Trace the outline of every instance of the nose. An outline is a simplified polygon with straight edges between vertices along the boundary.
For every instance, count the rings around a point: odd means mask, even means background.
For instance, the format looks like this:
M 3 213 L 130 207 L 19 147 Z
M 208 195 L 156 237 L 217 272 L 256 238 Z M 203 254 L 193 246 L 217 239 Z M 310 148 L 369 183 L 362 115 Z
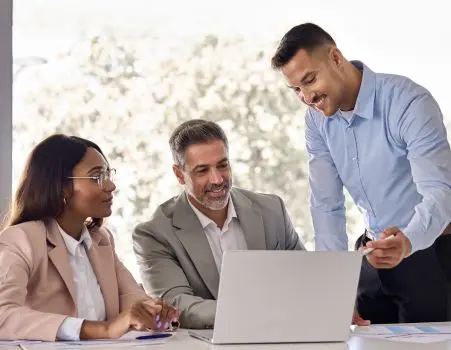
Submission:
M 115 184 L 111 179 L 106 179 L 108 180 L 105 180 L 103 189 L 107 192 L 112 192 L 116 189 L 116 185 Z
M 210 183 L 215 184 L 220 184 L 224 181 L 223 180 L 222 176 L 219 170 L 215 168 L 212 168 L 210 172 Z
M 303 99 L 302 99 L 304 103 L 308 104 L 312 104 L 313 101 L 315 97 L 315 94 L 311 92 L 308 92 L 308 91 L 303 94 Z

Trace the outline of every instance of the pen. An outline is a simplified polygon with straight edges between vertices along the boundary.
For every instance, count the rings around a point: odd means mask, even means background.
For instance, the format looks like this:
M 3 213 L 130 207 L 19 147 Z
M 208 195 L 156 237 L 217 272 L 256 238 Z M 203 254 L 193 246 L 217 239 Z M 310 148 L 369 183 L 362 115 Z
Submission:
M 363 250 L 363 255 L 365 256 L 371 253 L 374 249 L 374 248 L 369 247 L 371 248 L 367 248 Z M 391 239 L 395 237 L 393 234 L 389 236 L 384 239 Z
M 144 335 L 136 337 L 137 340 L 153 339 L 157 339 L 170 337 L 173 335 L 169 333 L 154 333 L 156 334 L 152 334 Z

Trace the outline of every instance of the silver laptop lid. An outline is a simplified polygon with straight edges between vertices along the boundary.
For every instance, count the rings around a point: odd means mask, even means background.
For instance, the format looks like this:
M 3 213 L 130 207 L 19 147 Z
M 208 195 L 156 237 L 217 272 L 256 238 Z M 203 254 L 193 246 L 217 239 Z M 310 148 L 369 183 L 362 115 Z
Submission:
M 224 254 L 223 258 L 213 340 L 214 344 L 231 343 L 330 342 L 328 341 L 345 341 L 349 335 L 362 259 L 362 254 L 357 252 L 317 252 L 295 251 L 229 251 Z

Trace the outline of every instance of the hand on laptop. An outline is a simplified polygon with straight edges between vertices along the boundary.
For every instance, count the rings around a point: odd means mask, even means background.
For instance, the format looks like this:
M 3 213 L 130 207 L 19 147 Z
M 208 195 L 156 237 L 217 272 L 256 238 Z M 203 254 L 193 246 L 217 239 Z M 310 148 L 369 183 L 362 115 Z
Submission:
M 376 268 L 392 268 L 398 265 L 405 257 L 409 256 L 412 250 L 412 246 L 408 237 L 396 227 L 392 227 L 383 231 L 380 236 L 380 239 L 368 242 L 365 247 L 360 248 L 359 250 L 363 250 L 366 248 L 374 248 L 374 250 L 366 256 L 369 263 Z M 391 239 L 385 239 L 390 236 Z
M 352 323 L 353 325 L 362 326 L 368 326 L 372 323 L 368 320 L 364 320 L 360 315 L 356 309 L 355 308 L 352 319 Z

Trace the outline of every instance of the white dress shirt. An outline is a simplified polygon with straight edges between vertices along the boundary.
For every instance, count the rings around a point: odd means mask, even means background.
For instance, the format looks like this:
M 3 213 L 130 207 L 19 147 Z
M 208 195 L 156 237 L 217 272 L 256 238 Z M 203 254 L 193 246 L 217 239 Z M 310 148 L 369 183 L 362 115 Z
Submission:
M 209 243 L 218 271 L 219 273 L 221 269 L 222 256 L 225 251 L 234 250 L 247 250 L 247 246 L 243 232 L 233 204 L 232 198 L 230 196 L 228 207 L 227 217 L 222 229 L 217 226 L 215 222 L 202 213 L 188 200 L 188 202 L 198 218 L 203 228 Z
M 79 241 L 76 240 L 71 236 L 64 232 L 62 228 L 58 226 L 67 248 L 70 263 L 76 288 L 76 292 L 77 298 L 76 302 L 78 318 L 68 317 L 62 323 L 57 333 L 57 339 L 62 340 L 79 340 L 81 327 L 84 320 L 100 321 L 104 321 L 106 316 L 104 300 L 96 277 L 86 251 L 90 249 L 92 245 L 92 240 L 88 230 L 85 226 Z

